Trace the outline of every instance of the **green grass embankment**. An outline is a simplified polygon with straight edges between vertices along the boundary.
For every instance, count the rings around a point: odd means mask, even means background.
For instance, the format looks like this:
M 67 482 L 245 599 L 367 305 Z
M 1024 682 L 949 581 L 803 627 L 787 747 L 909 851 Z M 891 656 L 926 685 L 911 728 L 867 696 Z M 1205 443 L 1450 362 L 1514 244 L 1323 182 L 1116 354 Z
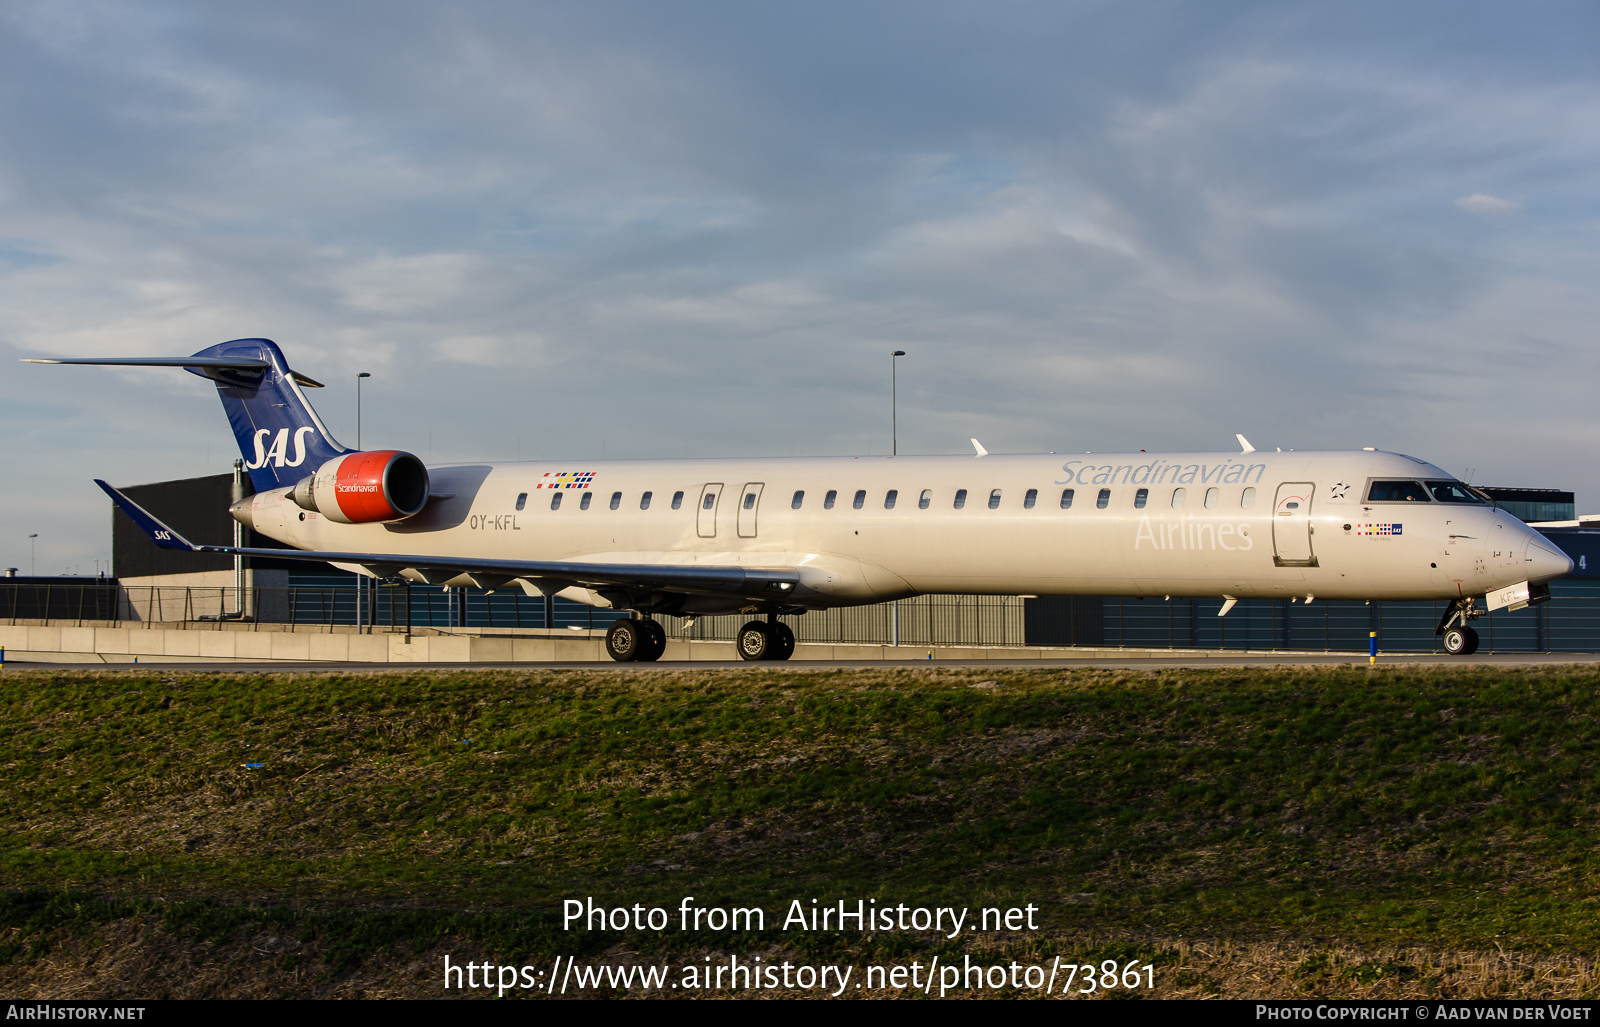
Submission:
M 791 899 L 879 898 L 916 905 L 1039 905 L 1043 934 L 986 941 L 1013 950 L 1172 956 L 1195 938 L 1290 952 L 1286 979 L 1316 990 L 1406 980 L 1443 988 L 1427 954 L 1502 952 L 1559 960 L 1600 950 L 1597 672 L 1561 669 L 1319 669 L 1132 671 L 783 670 L 257 675 L 7 672 L 0 679 L 0 881 L 0 981 L 36 982 L 38 967 L 80 939 L 136 923 L 145 936 L 225 946 L 249 937 L 280 975 L 312 965 L 322 983 L 362 965 L 403 965 L 447 939 L 528 962 L 610 949 L 620 937 L 564 934 L 555 911 L 563 898 L 591 896 L 608 905 L 759 904 L 779 918 Z M 807 955 L 969 952 L 971 939 L 774 934 L 628 932 L 632 951 L 737 950 L 774 943 Z M 1425 953 L 1366 964 L 1338 954 L 1350 950 Z M 1193 972 L 1193 989 L 1215 992 L 1225 974 Z

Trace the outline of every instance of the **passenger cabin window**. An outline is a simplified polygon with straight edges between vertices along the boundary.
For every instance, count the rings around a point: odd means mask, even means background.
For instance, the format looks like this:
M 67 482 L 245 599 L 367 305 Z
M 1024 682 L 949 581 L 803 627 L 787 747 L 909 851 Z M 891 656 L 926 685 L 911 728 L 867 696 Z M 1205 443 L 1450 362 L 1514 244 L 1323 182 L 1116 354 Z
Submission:
M 796 490 L 793 495 L 791 505 L 792 509 L 801 509 L 805 493 L 803 490 Z
M 515 505 L 515 509 L 518 511 L 523 511 L 525 507 L 528 496 L 525 492 L 518 495 Z
M 1136 509 L 1144 509 L 1147 503 L 1149 492 L 1148 488 L 1139 488 L 1136 492 L 1134 505 Z
M 967 496 L 967 490 L 960 488 L 955 495 L 953 505 L 953 509 L 960 509 L 964 508 Z
M 642 510 L 648 510 L 652 499 L 653 493 L 650 491 L 646 491 L 641 495 L 640 508 Z
M 1038 489 L 1030 489 L 1026 491 L 1023 504 L 1025 509 L 1031 509 L 1035 507 L 1038 494 Z
M 584 492 L 580 501 L 580 509 L 585 510 L 589 509 L 593 498 L 593 494 L 589 492 Z
M 1429 502 L 1428 493 L 1418 481 L 1408 481 L 1374 481 L 1368 490 L 1367 502 Z
M 1097 501 L 1097 509 L 1106 509 L 1109 505 L 1111 493 L 1111 489 L 1101 489 L 1098 494 Z
M 1206 490 L 1204 501 L 1205 508 L 1212 509 L 1217 506 L 1219 494 L 1219 489 L 1214 487 Z
M 930 489 L 923 489 L 919 497 L 918 506 L 919 509 L 928 509 L 931 504 L 932 493 Z
M 1182 488 L 1178 488 L 1173 491 L 1171 505 L 1172 509 L 1182 509 L 1186 498 L 1186 489 Z
M 1071 508 L 1073 502 L 1075 490 L 1070 488 L 1062 491 L 1060 503 L 1060 508 L 1064 510 Z
M 1465 503 L 1485 505 L 1483 500 L 1473 493 L 1464 484 L 1454 481 L 1427 481 L 1425 483 L 1436 501 L 1447 503 Z
M 703 504 L 703 509 L 708 510 L 712 509 L 714 505 L 716 497 L 716 493 L 707 492 L 704 497 Z
M 1002 493 L 1000 489 L 993 489 L 990 494 L 988 504 L 989 509 L 997 509 L 1000 505 Z
M 685 493 L 682 491 L 675 491 L 671 505 L 672 510 L 677 510 L 681 508 L 682 503 Z
M 1255 487 L 1251 487 L 1244 490 L 1241 497 L 1241 507 L 1245 509 L 1253 508 L 1256 492 Z
M 830 490 L 825 494 L 824 505 L 824 509 L 833 509 L 837 498 L 837 490 Z
M 864 506 L 866 497 L 866 490 L 858 490 L 854 496 L 852 504 L 853 509 L 861 510 Z
M 622 493 L 619 491 L 613 493 L 610 499 L 609 507 L 612 511 L 619 509 L 622 497 Z
M 744 496 L 743 503 L 743 508 L 746 510 L 754 509 L 756 501 L 756 493 L 748 493 Z
M 551 511 L 559 510 L 563 496 L 563 492 L 555 492 L 552 496 L 550 507 Z
M 897 503 L 898 490 L 888 490 L 886 494 L 884 505 L 884 509 L 893 509 Z

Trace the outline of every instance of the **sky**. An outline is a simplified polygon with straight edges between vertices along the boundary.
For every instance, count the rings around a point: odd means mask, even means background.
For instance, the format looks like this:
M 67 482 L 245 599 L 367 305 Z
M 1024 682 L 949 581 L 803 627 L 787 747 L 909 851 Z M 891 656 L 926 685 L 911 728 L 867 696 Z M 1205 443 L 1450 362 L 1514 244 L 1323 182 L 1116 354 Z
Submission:
M 110 563 L 110 505 L 90 479 L 130 484 L 225 472 L 238 454 L 211 385 L 182 372 L 17 364 L 18 357 L 184 355 L 235 337 L 274 338 L 297 370 L 329 385 L 310 396 L 336 435 L 354 442 L 356 374 L 364 371 L 362 442 L 442 461 L 886 454 L 890 447 L 890 353 L 896 349 L 900 453 L 1000 452 L 1234 450 L 1237 431 L 1262 449 L 1382 448 L 1418 455 L 1480 484 L 1574 489 L 1580 511 L 1600 510 L 1594 383 L 1600 359 L 1600 7 L 1590 3 L 860 3 L 545 2 L 221 3 L 10 0 L 0 8 L 0 459 L 0 562 L 43 573 L 93 573 Z

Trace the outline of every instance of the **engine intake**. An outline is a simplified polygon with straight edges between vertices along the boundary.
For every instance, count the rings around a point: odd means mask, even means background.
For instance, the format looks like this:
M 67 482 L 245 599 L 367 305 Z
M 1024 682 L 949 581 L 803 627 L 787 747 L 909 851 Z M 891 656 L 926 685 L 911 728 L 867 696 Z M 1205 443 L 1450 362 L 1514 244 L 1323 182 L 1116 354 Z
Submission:
M 346 454 L 325 463 L 313 474 L 301 480 L 292 490 L 291 497 L 298 506 L 341 523 L 370 523 L 402 520 L 420 512 L 427 503 L 430 487 L 428 471 L 420 459 L 402 451 L 366 451 Z

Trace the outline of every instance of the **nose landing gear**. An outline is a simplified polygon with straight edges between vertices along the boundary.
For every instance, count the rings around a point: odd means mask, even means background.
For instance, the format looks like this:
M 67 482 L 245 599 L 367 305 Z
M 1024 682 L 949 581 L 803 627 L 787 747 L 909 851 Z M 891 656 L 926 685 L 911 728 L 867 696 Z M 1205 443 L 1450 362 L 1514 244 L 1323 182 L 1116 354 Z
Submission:
M 1467 622 L 1482 615 L 1484 611 L 1476 609 L 1474 598 L 1459 598 L 1452 601 L 1434 634 L 1440 636 L 1444 650 L 1451 655 L 1470 655 L 1476 652 L 1479 646 L 1479 634 Z
M 1452 655 L 1470 655 L 1476 652 L 1479 646 L 1479 638 L 1477 633 L 1473 628 L 1463 626 L 1446 629 L 1442 634 L 1442 645 L 1445 651 Z

